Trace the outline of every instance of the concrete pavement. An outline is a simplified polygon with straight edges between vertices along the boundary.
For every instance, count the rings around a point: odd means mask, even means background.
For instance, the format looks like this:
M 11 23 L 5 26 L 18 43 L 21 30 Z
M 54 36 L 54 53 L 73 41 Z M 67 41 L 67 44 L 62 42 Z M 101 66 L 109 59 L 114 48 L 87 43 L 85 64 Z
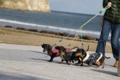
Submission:
M 18 45 L 8 44 L 0 43 L 0 80 L 120 80 L 120 77 L 117 77 L 117 68 L 113 67 L 112 67 L 115 61 L 111 53 L 107 53 L 106 56 L 111 57 L 111 59 L 106 59 L 105 62 L 105 67 L 103 70 L 101 67 L 97 68 L 95 66 L 91 67 L 88 67 L 85 63 L 84 66 L 76 66 L 72 63 L 71 65 L 67 65 L 66 63 L 62 64 L 58 64 L 58 61 L 59 63 L 61 59 L 60 57 L 56 57 L 53 62 L 48 62 L 49 58 L 50 58 L 47 54 L 47 53 L 42 52 L 42 48 L 40 46 L 36 46 Z M 89 53 L 93 53 L 91 52 L 89 51 Z

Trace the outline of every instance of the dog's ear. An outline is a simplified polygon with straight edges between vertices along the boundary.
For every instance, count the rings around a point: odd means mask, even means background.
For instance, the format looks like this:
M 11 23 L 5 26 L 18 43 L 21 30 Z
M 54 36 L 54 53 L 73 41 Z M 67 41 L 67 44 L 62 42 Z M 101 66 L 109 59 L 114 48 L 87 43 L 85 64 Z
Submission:
M 41 45 L 43 49 L 44 45 L 44 44 Z
M 104 55 L 103 57 L 107 59 L 110 59 L 112 57 L 107 57 Z
M 82 50 L 84 48 L 84 44 L 82 42 Z
M 63 46 L 61 49 L 64 53 L 66 50 Z
M 90 50 L 89 49 L 89 45 L 88 44 L 88 49 L 86 51 Z
M 47 45 L 48 48 L 52 48 L 52 46 L 48 44 Z
M 46 44 L 43 44 L 41 45 L 43 49 L 44 48 L 48 45 Z
M 76 53 L 82 52 L 82 49 L 78 48 L 76 51 Z
M 82 54 L 85 54 L 86 52 L 83 48 L 82 50 Z
M 60 47 L 58 46 L 56 46 L 55 49 L 60 49 Z

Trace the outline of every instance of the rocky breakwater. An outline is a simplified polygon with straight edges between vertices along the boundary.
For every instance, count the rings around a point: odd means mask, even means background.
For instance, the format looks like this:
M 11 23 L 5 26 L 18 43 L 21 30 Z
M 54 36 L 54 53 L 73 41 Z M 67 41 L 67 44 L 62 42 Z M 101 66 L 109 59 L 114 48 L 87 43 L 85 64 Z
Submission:
M 54 34 L 56 38 L 56 36 L 62 36 L 60 37 L 64 36 L 65 37 L 69 35 L 69 37 L 74 38 L 75 36 L 75 34 L 71 34 L 64 32 L 57 32 L 44 30 L 32 29 L 22 27 L 18 27 L 16 28 L 12 26 L 8 25 L 4 26 L 0 25 L 0 28 L 2 28 L 6 29 L 4 28 L 9 29 L 18 30 L 23 31 L 34 32 L 34 34 L 40 34 L 38 33 L 47 34 L 52 34 L 48 36 L 53 36 Z M 98 41 L 99 39 L 100 38 L 96 38 L 92 36 L 86 35 L 82 35 L 84 36 L 78 36 L 78 38 L 76 38 L 81 40 L 82 39 L 87 40 Z
M 49 4 L 47 0 L 0 0 L 0 8 L 9 9 L 15 10 L 28 11 L 32 11 L 41 12 L 45 12 L 50 13 L 51 12 L 50 9 Z

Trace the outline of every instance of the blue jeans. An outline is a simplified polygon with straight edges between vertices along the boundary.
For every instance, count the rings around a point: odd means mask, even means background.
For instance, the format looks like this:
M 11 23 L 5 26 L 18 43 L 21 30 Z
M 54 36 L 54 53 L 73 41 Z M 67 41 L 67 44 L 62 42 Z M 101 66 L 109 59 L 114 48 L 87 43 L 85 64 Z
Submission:
M 111 21 L 105 20 L 104 21 L 101 33 L 100 38 L 98 42 L 97 49 L 96 48 L 96 53 L 100 53 L 99 52 L 103 53 L 103 55 L 105 55 L 105 51 L 106 41 L 108 40 L 108 36 L 111 30 L 111 43 L 113 55 L 116 60 L 118 60 L 119 56 L 119 51 L 120 47 L 119 43 L 120 33 L 120 24 L 116 24 L 109 22 Z

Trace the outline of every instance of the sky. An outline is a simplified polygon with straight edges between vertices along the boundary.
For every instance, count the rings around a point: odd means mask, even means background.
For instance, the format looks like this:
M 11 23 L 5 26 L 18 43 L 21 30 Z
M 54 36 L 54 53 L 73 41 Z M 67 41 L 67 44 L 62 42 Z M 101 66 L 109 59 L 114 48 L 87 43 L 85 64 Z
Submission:
M 78 13 L 91 14 L 95 14 L 99 13 L 99 11 L 103 8 L 102 5 L 102 1 L 104 0 L 48 0 L 50 6 L 50 10 L 59 11 L 67 12 Z M 105 13 L 100 14 L 102 15 Z

